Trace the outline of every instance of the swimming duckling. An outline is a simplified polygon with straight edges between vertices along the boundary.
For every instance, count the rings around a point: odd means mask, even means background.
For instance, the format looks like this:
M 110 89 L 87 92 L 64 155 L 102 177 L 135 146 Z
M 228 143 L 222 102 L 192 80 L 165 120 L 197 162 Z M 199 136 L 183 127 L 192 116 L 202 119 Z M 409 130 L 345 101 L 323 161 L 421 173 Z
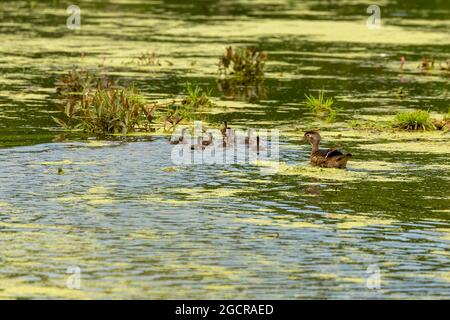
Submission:
M 441 70 L 444 71 L 450 71 L 450 59 L 448 60 L 447 61 L 447 67 L 444 66 L 443 68 L 441 64 Z
M 246 145 L 253 144 L 254 142 L 253 136 L 254 130 L 255 129 L 249 129 L 248 131 L 248 135 L 245 137 L 244 142 Z
M 406 58 L 403 56 L 401 56 L 400 61 L 400 70 L 403 71 L 404 69 L 405 61 L 406 63 Z
M 197 138 L 197 144 L 191 145 L 191 150 L 204 150 L 205 148 L 205 147 L 202 142 L 202 138 L 201 136 Z
M 227 133 L 227 129 L 229 128 L 226 120 L 225 122 L 224 120 L 223 125 L 223 126 L 220 130 L 223 136 L 225 136 Z
M 183 128 L 181 132 L 181 136 L 176 139 L 170 141 L 170 144 L 187 144 L 188 142 L 188 138 L 187 140 L 186 134 L 188 130 L 188 128 Z
M 422 59 L 420 64 L 419 67 L 422 71 L 426 71 L 434 69 L 434 65 L 435 61 L 434 58 L 429 59 L 425 55 Z
M 250 144 L 249 146 L 250 150 L 256 151 L 257 154 L 259 154 L 261 150 L 265 150 L 263 146 L 262 147 L 260 143 L 260 139 L 259 134 L 257 137 L 256 135 L 256 139 L 255 143 Z
M 226 140 L 226 144 L 229 145 L 236 144 L 237 138 L 236 134 L 235 133 L 234 129 L 228 127 L 226 131 L 226 135 L 225 136 Z
M 320 134 L 315 131 L 309 131 L 304 134 L 304 138 L 312 145 L 312 151 L 310 161 L 313 166 L 325 167 L 328 168 L 338 168 L 342 169 L 346 167 L 347 162 L 352 155 L 349 153 L 344 155 L 343 153 L 335 148 L 329 149 L 319 149 L 321 138 Z
M 212 144 L 213 142 L 213 135 L 210 131 L 208 134 L 208 140 L 204 141 L 202 141 L 202 145 L 204 146 L 208 146 Z
M 250 147 L 252 147 L 256 149 L 256 150 L 258 154 L 261 148 L 260 145 L 260 139 L 259 135 L 256 136 L 256 140 L 255 138 L 253 138 L 254 129 L 249 129 L 248 132 L 248 136 L 244 138 L 244 143 Z

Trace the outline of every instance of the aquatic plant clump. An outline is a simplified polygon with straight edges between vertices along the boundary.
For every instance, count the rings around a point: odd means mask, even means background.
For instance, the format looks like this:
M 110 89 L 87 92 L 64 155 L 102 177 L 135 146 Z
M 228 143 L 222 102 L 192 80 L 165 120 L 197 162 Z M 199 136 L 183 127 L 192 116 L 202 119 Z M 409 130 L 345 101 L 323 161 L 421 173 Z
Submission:
M 197 86 L 192 86 L 189 82 L 186 86 L 186 96 L 180 100 L 173 99 L 170 103 L 165 105 L 166 111 L 163 120 L 165 123 L 170 125 L 169 129 L 173 129 L 177 125 L 183 121 L 204 120 L 205 112 L 211 109 L 215 104 L 211 100 L 209 96 L 211 95 L 211 90 L 204 90 Z
M 95 78 L 92 74 L 85 70 L 73 69 L 67 73 L 60 76 L 56 82 L 56 92 L 61 95 L 66 97 L 71 96 L 79 97 L 89 88 L 95 83 Z
M 156 107 L 149 105 L 134 86 L 130 88 L 120 89 L 116 88 L 100 89 L 84 94 L 81 100 L 76 104 L 72 105 L 68 104 L 64 113 L 67 118 L 67 122 L 56 118 L 53 119 L 60 125 L 68 129 L 79 129 L 85 132 L 99 134 L 112 134 L 117 133 L 126 134 L 132 132 L 139 127 L 148 126 L 152 120 L 152 113 L 155 111 Z
M 209 97 L 211 94 L 211 89 L 206 91 L 197 86 L 193 86 L 189 83 L 186 85 L 187 95 L 181 102 L 185 107 L 186 111 L 197 111 L 208 107 L 212 107 L 214 104 Z
M 70 73 L 72 78 L 81 81 L 67 82 L 74 91 L 62 96 L 66 99 L 63 109 L 64 119 L 53 117 L 54 121 L 66 130 L 78 130 L 99 135 L 116 134 L 128 134 L 137 131 L 149 131 L 157 126 L 164 127 L 169 123 L 169 130 L 173 130 L 177 125 L 184 121 L 203 120 L 205 112 L 215 105 L 209 98 L 211 91 L 205 91 L 197 86 L 187 84 L 186 89 L 187 93 L 185 97 L 165 102 L 147 102 L 134 85 L 127 88 L 113 87 L 113 81 L 101 81 L 88 73 Z M 77 99 L 72 98 L 72 93 Z M 85 78 L 90 80 L 83 82 Z M 68 92 L 69 88 L 64 91 Z
M 264 76 L 264 68 L 268 57 L 267 53 L 261 51 L 255 47 L 238 47 L 234 49 L 232 47 L 228 47 L 225 54 L 219 59 L 219 73 L 222 75 L 231 75 L 242 83 L 262 79 Z
M 306 99 L 306 105 L 316 116 L 320 117 L 324 117 L 330 122 L 334 122 L 338 114 L 342 109 L 333 107 L 334 103 L 333 98 L 325 98 L 324 91 L 320 90 L 317 98 L 311 95 L 305 94 Z
M 392 123 L 392 127 L 397 129 L 408 130 L 434 130 L 435 128 L 431 117 L 429 111 L 423 110 L 417 110 L 415 111 L 409 111 L 401 112 L 397 113 Z
M 104 88 L 104 89 L 118 86 L 117 82 L 109 77 L 96 72 L 75 68 L 60 76 L 55 83 L 57 93 L 64 98 L 73 103 L 82 99 L 83 95 L 91 90 Z

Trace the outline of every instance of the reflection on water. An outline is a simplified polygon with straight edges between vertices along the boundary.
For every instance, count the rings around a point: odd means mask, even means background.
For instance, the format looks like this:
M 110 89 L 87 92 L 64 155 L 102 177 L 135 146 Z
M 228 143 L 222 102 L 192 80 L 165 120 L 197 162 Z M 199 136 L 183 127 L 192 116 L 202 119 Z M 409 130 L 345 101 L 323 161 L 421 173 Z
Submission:
M 305 94 L 324 88 L 344 109 L 341 121 L 356 117 L 381 117 L 403 109 L 425 106 L 438 113 L 448 110 L 449 77 L 436 71 L 424 75 L 416 68 L 425 53 L 445 62 L 450 44 L 447 32 L 450 13 L 439 0 L 408 4 L 390 1 L 382 9 L 382 29 L 371 34 L 365 27 L 366 3 L 350 0 L 339 6 L 311 1 L 291 2 L 203 1 L 197 5 L 179 1 L 153 2 L 137 1 L 82 2 L 82 30 L 75 32 L 64 29 L 66 14 L 64 5 L 54 2 L 3 1 L 0 6 L 2 12 L 0 58 L 0 214 L 0 298 L 37 297 L 68 298 L 356 298 L 449 297 L 450 194 L 448 134 L 367 134 L 354 130 L 341 131 L 342 122 L 324 132 L 324 144 L 341 146 L 355 155 L 347 171 L 315 169 L 308 166 L 309 147 L 301 142 L 302 130 L 327 125 L 314 122 L 303 104 Z M 79 63 L 96 69 L 101 65 L 123 81 L 136 81 L 148 97 L 158 99 L 182 92 L 186 81 L 212 88 L 218 104 L 225 106 L 210 115 L 214 122 L 228 121 L 234 126 L 270 127 L 280 129 L 280 172 L 271 175 L 261 169 L 267 162 L 250 165 L 210 165 L 174 166 L 170 159 L 171 146 L 166 138 L 158 137 L 109 142 L 77 141 L 73 135 L 59 136 L 50 116 L 57 110 L 53 85 L 56 75 Z M 217 61 L 226 45 L 256 43 L 269 53 L 268 75 L 263 87 L 228 93 L 217 88 Z M 67 268 L 75 266 L 82 268 L 81 291 L 66 288 Z M 150 65 L 126 63 L 148 52 L 156 52 L 159 64 Z M 381 271 L 381 290 L 371 290 L 366 286 L 374 265 Z M 407 56 L 402 75 L 399 69 L 401 55 Z M 401 86 L 406 94 L 400 98 L 395 93 Z

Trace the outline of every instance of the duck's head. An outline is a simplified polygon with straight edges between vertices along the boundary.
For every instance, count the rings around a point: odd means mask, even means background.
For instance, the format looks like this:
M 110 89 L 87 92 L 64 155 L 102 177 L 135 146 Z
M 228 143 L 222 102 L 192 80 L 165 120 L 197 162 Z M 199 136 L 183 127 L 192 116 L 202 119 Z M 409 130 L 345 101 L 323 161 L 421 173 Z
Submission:
M 321 137 L 319 133 L 315 131 L 307 131 L 304 135 L 304 139 L 306 139 L 311 145 L 318 144 L 320 143 Z
M 187 128 L 183 128 L 181 132 L 181 134 L 183 137 L 187 135 L 189 133 L 189 129 Z

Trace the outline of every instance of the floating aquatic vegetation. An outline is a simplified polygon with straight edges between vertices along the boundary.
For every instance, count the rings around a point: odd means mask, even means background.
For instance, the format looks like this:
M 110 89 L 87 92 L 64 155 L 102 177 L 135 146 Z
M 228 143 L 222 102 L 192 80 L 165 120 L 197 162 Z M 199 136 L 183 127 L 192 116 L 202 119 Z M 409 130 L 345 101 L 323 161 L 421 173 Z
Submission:
M 402 166 L 397 163 L 391 163 L 375 161 L 367 161 L 363 163 L 362 162 L 354 161 L 348 165 L 348 169 L 346 170 L 331 168 L 312 167 L 309 163 L 299 164 L 290 164 L 282 162 L 278 163 L 271 161 L 257 160 L 252 164 L 259 166 L 270 168 L 280 175 L 287 175 L 298 176 L 306 178 L 318 179 L 335 183 L 366 180 L 382 182 L 391 181 L 411 181 L 416 180 L 416 177 L 406 177 L 401 174 Z
M 231 46 L 226 49 L 226 53 L 220 58 L 219 65 L 219 73 L 225 76 L 230 75 L 242 83 L 248 83 L 257 80 L 261 80 L 264 76 L 264 70 L 268 55 L 255 47 L 238 47 L 234 49 Z
M 351 119 L 348 124 L 351 128 L 356 129 L 361 129 L 372 130 L 381 131 L 386 129 L 387 127 L 385 124 L 369 120 L 355 119 Z
M 88 189 L 85 194 L 81 195 L 75 195 L 57 198 L 54 199 L 55 201 L 65 203 L 85 203 L 92 206 L 101 205 L 107 205 L 112 203 L 116 200 L 111 197 L 111 191 L 99 185 L 98 187 L 93 187 Z
M 311 95 L 304 94 L 307 100 L 305 105 L 317 116 L 322 118 L 324 117 L 330 122 L 334 122 L 338 114 L 342 109 L 333 107 L 334 103 L 333 98 L 325 98 L 324 91 L 320 90 L 317 98 Z
M 66 160 L 56 161 L 51 161 L 39 163 L 42 165 L 50 166 L 57 165 L 69 165 L 73 163 L 71 160 L 65 159 Z
M 302 228 L 317 229 L 339 229 L 344 230 L 348 229 L 361 228 L 380 226 L 395 226 L 399 221 L 385 217 L 376 217 L 365 214 L 349 214 L 325 213 L 320 220 L 298 221 L 291 221 L 287 219 L 282 219 L 280 218 L 274 219 L 264 216 L 260 216 L 245 218 L 235 218 L 234 222 L 238 223 L 253 224 L 265 227 L 284 228 L 298 229 Z
M 305 221 L 284 221 L 280 219 L 273 219 L 257 217 L 258 218 L 234 218 L 234 222 L 246 224 L 253 224 L 263 226 L 270 226 L 282 228 L 290 228 L 294 229 L 301 228 L 312 228 L 312 229 L 325 227 L 326 226 L 320 223 L 316 223 Z
M 391 125 L 394 128 L 405 130 L 431 130 L 435 129 L 432 119 L 430 115 L 429 111 L 423 110 L 417 110 L 413 111 L 409 111 L 401 112 L 397 113 L 394 120 Z
M 363 214 L 354 215 L 346 214 L 340 214 L 330 213 L 325 216 L 331 219 L 336 219 L 338 223 L 335 225 L 339 229 L 344 229 L 363 228 L 371 226 L 376 226 L 393 225 L 399 221 L 384 217 L 381 218 Z
M 0 299 L 33 299 L 31 298 L 42 299 L 46 298 L 49 299 L 88 299 L 88 295 L 78 290 L 73 290 L 63 287 L 44 285 L 40 285 L 35 283 L 31 283 L 9 278 L 0 278 L 3 287 L 0 293 Z
M 160 63 L 156 54 L 157 53 L 151 52 L 153 53 L 145 52 L 147 53 L 143 53 L 136 59 L 136 63 L 139 65 L 152 66 L 161 66 L 161 63 Z
M 418 141 L 409 141 L 395 142 L 385 143 L 363 144 L 356 147 L 358 148 L 368 150 L 382 151 L 391 152 L 400 152 L 421 153 L 444 154 L 450 154 L 450 145 L 447 137 L 447 140 L 439 141 L 432 141 L 428 140 Z

